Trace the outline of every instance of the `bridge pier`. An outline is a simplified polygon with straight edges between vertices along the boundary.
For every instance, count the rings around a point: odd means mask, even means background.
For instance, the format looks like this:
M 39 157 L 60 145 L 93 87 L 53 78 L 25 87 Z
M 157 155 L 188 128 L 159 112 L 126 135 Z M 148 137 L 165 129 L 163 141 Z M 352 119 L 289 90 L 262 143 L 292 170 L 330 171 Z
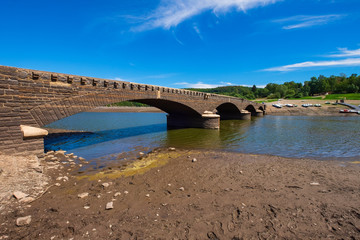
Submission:
M 256 112 L 252 114 L 252 116 L 259 117 L 263 117 L 264 116 L 264 112 L 260 110 L 257 110 Z
M 223 114 L 219 116 L 221 116 L 221 120 L 251 120 L 251 114 L 250 112 L 246 110 L 242 110 L 240 114 Z
M 167 124 L 168 128 L 196 128 L 215 129 L 219 129 L 220 127 L 220 116 L 216 114 L 210 113 L 206 113 L 200 116 L 184 116 L 171 114 L 167 115 Z

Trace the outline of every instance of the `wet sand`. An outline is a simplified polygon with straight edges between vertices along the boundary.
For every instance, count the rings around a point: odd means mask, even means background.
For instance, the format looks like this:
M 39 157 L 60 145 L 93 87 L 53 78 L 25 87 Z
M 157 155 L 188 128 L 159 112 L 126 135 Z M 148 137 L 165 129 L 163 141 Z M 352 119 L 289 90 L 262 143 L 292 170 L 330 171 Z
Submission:
M 160 149 L 127 166 L 113 167 L 97 174 L 81 173 L 64 169 L 56 174 L 70 176 L 68 181 L 57 181 L 54 174 L 52 184 L 56 182 L 61 186 L 51 186 L 44 195 L 27 206 L 12 199 L 13 205 L 6 214 L 0 216 L 0 240 L 6 236 L 10 239 L 360 239 L 360 177 L 360 165 L 356 163 L 347 163 L 332 161 L 320 161 L 305 159 L 292 159 L 273 156 L 244 154 L 214 151 Z M 31 215 L 31 224 L 20 227 L 15 226 L 16 218 Z M 113 208 L 107 211 L 105 207 L 109 202 L 113 202 Z M 77 196 L 81 193 L 89 193 L 84 199 Z

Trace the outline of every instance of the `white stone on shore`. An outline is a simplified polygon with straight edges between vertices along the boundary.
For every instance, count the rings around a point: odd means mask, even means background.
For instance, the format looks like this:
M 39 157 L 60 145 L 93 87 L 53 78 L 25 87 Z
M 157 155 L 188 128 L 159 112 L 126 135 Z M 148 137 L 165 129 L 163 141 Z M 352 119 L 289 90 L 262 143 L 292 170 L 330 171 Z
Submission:
M 150 194 L 147 194 L 144 196 L 149 197 L 150 197 Z
M 89 196 L 89 193 L 87 192 L 83 192 L 85 193 L 78 194 L 78 198 L 84 198 Z
M 192 162 L 197 162 L 197 160 L 198 159 L 194 158 L 193 157 Z
M 184 187 L 180 187 L 179 189 L 180 191 L 184 191 L 185 190 Z
M 177 150 L 173 147 L 169 147 L 168 150 L 170 151 L 174 151 Z
M 105 188 L 109 187 L 111 185 L 108 183 L 104 183 L 101 185 Z
M 19 202 L 24 203 L 29 203 L 34 201 L 35 199 L 32 197 L 24 197 L 26 198 L 22 198 Z
M 318 186 L 321 185 L 317 182 L 311 182 L 310 185 L 313 186 Z
M 116 192 L 114 195 L 114 197 L 120 196 L 122 194 L 120 192 Z
M 16 223 L 17 226 L 22 226 L 29 225 L 31 222 L 31 215 L 25 217 L 21 217 L 17 218 Z
M 128 191 L 124 191 L 124 194 L 128 194 L 129 192 Z
M 108 210 L 113 209 L 113 202 L 108 202 L 106 205 L 105 209 Z
M 84 209 L 89 209 L 91 207 L 89 206 L 84 206 Z
M 28 194 L 18 191 L 15 191 L 13 194 L 13 195 L 16 199 L 20 200 L 28 196 Z

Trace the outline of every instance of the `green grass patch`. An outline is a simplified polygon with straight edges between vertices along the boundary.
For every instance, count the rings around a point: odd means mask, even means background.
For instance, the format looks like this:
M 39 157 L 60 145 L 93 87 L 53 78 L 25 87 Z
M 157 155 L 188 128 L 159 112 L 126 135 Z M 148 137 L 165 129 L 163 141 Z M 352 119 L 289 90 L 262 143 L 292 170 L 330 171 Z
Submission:
M 348 100 L 360 100 L 360 93 L 353 93 L 349 94 L 330 94 L 325 97 L 325 99 L 330 100 L 338 100 L 346 98 Z

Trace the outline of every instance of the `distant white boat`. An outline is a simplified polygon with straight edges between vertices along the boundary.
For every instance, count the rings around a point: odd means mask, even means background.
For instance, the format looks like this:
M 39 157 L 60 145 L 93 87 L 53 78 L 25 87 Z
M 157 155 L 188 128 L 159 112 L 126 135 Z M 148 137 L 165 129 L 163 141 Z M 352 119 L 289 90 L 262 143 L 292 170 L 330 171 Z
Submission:
M 278 104 L 274 104 L 271 106 L 278 108 L 282 108 L 282 105 Z

